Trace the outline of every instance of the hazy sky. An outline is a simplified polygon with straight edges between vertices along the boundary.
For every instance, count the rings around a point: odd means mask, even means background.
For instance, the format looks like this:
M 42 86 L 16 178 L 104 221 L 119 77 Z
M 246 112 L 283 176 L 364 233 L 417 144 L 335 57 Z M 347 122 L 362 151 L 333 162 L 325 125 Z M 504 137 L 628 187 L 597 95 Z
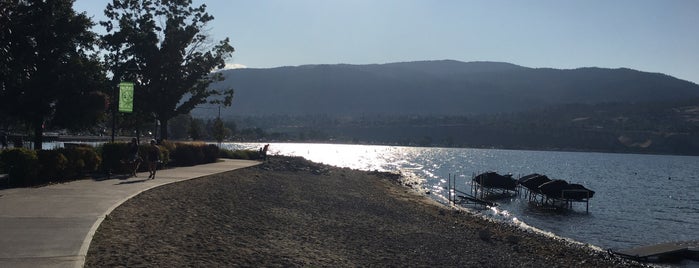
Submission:
M 699 84 L 699 0 L 570 0 L 532 1 L 410 0 L 222 0 L 199 1 L 195 0 L 195 4 L 205 3 L 215 19 L 207 26 L 216 41 L 229 36 L 236 51 L 229 63 L 258 68 L 312 64 L 331 64 L 340 63 L 361 64 L 427 60 L 451 59 L 463 61 L 502 61 L 529 67 L 573 68 L 594 66 L 612 68 L 625 67 L 644 71 L 664 73 Z M 96 21 L 103 20 L 103 10 L 109 0 L 76 0 L 75 10 L 88 12 Z

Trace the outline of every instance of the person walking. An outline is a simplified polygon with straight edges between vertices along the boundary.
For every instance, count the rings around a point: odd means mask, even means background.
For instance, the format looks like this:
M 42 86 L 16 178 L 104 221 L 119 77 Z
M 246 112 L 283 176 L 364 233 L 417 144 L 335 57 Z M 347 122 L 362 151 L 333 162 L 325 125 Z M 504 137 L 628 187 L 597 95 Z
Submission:
M 139 168 L 142 161 L 142 159 L 139 155 L 139 148 L 138 139 L 134 137 L 129 145 L 129 154 L 130 158 L 129 161 L 132 165 L 132 171 L 131 175 L 137 178 L 136 174 Z
M 148 151 L 147 157 L 149 172 L 149 179 L 155 179 L 156 169 L 157 171 L 157 166 L 160 161 L 160 156 L 161 152 L 154 139 L 150 140 L 150 145 Z

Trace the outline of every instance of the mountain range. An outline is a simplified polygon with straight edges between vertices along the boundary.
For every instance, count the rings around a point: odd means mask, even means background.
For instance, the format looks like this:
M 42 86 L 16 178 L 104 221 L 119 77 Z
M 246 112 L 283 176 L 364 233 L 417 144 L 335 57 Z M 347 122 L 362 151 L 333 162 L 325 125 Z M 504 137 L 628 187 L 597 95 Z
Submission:
M 309 65 L 263 69 L 237 69 L 221 71 L 226 79 L 212 86 L 233 87 L 235 91 L 233 105 L 222 110 L 222 116 L 281 115 L 309 115 L 318 114 L 336 116 L 407 115 L 473 115 L 518 112 L 544 107 L 569 104 L 626 103 L 636 103 L 685 100 L 699 97 L 699 85 L 663 74 L 646 72 L 625 68 L 613 69 L 592 67 L 572 69 L 530 68 L 509 63 L 495 62 L 464 62 L 448 60 L 364 65 L 337 64 L 333 65 Z M 213 117 L 216 111 L 196 108 L 193 117 Z

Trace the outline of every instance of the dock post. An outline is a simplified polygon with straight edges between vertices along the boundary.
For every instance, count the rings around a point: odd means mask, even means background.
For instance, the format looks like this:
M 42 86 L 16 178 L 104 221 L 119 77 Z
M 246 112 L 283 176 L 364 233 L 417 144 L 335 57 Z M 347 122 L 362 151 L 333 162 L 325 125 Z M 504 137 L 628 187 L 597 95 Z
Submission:
M 586 202 L 586 213 L 589 214 L 589 198 L 587 198 L 585 204 Z
M 454 205 L 454 203 L 452 199 L 451 192 L 452 192 L 451 185 L 451 173 L 449 173 L 448 176 L 448 185 L 447 190 L 448 188 L 447 194 L 448 200 L 450 205 Z

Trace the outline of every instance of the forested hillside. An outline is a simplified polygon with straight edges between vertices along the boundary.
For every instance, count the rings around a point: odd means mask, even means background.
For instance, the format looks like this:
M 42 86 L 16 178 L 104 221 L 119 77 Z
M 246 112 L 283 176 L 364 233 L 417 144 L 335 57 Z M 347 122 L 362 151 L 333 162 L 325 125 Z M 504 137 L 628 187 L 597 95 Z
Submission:
M 374 65 L 313 65 L 267 69 L 238 69 L 225 71 L 226 80 L 222 84 L 235 88 L 233 106 L 223 111 L 224 115 L 270 115 L 279 114 L 308 115 L 321 114 L 350 116 L 367 115 L 463 115 L 525 111 L 537 107 L 575 103 L 590 104 L 608 102 L 632 103 L 637 102 L 682 100 L 699 96 L 699 86 L 693 83 L 677 79 L 663 74 L 643 72 L 629 69 L 584 68 L 567 70 L 528 68 L 507 63 L 485 62 L 427 61 Z M 204 109 L 194 116 L 206 117 Z
M 236 91 L 233 106 L 222 111 L 222 118 L 241 130 L 232 139 L 245 140 L 309 141 L 490 148 L 533 149 L 678 154 L 699 154 L 699 85 L 661 74 L 625 69 L 584 68 L 569 70 L 527 68 L 507 63 L 481 62 L 430 61 L 374 65 L 314 65 L 268 69 L 227 70 L 227 85 L 233 85 Z M 213 118 L 215 110 L 199 109 L 195 117 Z
M 325 115 L 303 116 L 284 115 L 268 116 L 240 116 L 228 119 L 228 123 L 242 130 L 235 135 L 235 140 L 248 140 L 358 143 L 427 146 L 552 150 L 699 155 L 699 99 L 677 102 L 652 102 L 629 104 L 612 103 L 602 104 L 574 104 L 540 108 L 525 112 L 467 116 L 380 116 L 342 117 Z

